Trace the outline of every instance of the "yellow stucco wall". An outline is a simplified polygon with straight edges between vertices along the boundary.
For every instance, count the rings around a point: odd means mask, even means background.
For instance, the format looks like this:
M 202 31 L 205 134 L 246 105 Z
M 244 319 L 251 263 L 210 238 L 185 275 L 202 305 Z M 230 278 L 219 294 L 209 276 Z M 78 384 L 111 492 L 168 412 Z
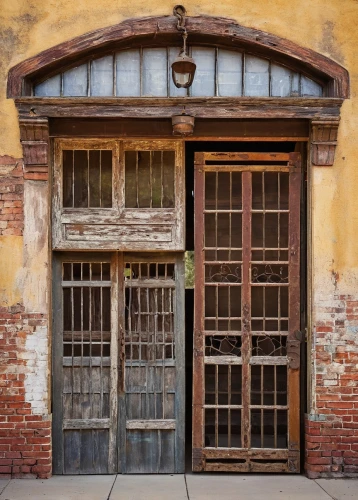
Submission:
M 343 104 L 335 165 L 331 168 L 316 167 L 312 175 L 312 204 L 313 208 L 312 233 L 315 289 L 330 293 L 338 289 L 343 293 L 358 293 L 358 169 L 356 165 L 358 121 L 358 58 L 357 54 L 358 38 L 357 22 L 358 18 L 358 2 L 354 0 L 261 0 L 254 2 L 250 0 L 216 2 L 199 0 L 185 4 L 189 15 L 206 15 L 230 18 L 245 26 L 256 28 L 281 36 L 328 56 L 342 65 L 350 72 L 351 98 Z M 55 2 L 47 0 L 13 0 L 2 3 L 0 13 L 0 33 L 3 40 L 0 58 L 0 155 L 21 156 L 16 109 L 13 102 L 5 97 L 7 72 L 14 65 L 50 47 L 87 32 L 118 23 L 129 18 L 171 14 L 175 2 L 164 0 L 160 2 L 145 2 L 141 0 L 95 0 L 59 0 Z
M 18 303 L 22 302 L 22 291 L 21 280 L 18 279 L 21 272 L 23 261 L 23 244 L 21 236 L 2 236 L 0 239 L 0 307 L 8 307 Z

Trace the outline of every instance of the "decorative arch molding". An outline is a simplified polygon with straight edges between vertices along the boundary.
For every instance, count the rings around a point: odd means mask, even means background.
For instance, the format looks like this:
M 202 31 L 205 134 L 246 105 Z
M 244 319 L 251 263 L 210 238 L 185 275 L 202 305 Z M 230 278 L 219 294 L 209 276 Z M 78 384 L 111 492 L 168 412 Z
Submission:
M 31 94 L 33 84 L 80 63 L 91 57 L 99 57 L 109 51 L 122 50 L 139 46 L 159 46 L 178 45 L 182 39 L 177 29 L 177 19 L 172 16 L 133 19 L 85 34 L 46 50 L 16 65 L 9 71 L 7 92 L 8 98 L 13 98 L 19 112 L 20 136 L 23 147 L 26 178 L 47 180 L 49 141 L 48 120 L 52 118 L 144 118 L 167 119 L 182 113 L 184 105 L 186 113 L 201 119 L 302 119 L 310 121 L 311 160 L 313 165 L 333 165 L 341 105 L 344 99 L 349 98 L 349 76 L 347 70 L 332 60 L 307 48 L 302 47 L 288 40 L 256 29 L 244 27 L 229 19 L 205 16 L 187 17 L 187 25 L 191 45 L 214 45 L 233 50 L 242 49 L 255 55 L 264 57 L 295 70 L 320 83 L 324 89 L 323 97 L 175 97 L 171 98 L 75 97 L 35 97 Z
M 144 18 L 125 21 L 120 24 L 101 29 L 85 34 L 46 50 L 35 56 L 20 63 L 12 68 L 9 73 L 8 84 L 8 97 L 13 98 L 29 95 L 31 82 L 40 78 L 45 75 L 49 76 L 62 69 L 80 61 L 91 55 L 104 53 L 111 48 L 128 48 L 139 43 L 143 45 L 160 45 L 167 43 L 180 42 L 180 36 L 176 27 L 176 18 L 172 16 Z M 319 81 L 326 85 L 327 91 L 326 97 L 349 98 L 349 83 L 348 72 L 341 66 L 328 58 L 309 49 L 300 46 L 286 39 L 258 30 L 242 26 L 229 19 L 204 16 L 187 17 L 187 27 L 191 44 L 218 44 L 232 48 L 243 48 L 257 54 L 272 57 L 278 62 L 287 65 L 314 77 Z

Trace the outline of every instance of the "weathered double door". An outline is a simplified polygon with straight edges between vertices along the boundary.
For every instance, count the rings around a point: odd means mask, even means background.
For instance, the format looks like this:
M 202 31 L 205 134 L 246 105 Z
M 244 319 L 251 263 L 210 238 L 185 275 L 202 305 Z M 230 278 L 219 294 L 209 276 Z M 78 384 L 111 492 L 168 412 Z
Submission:
M 184 471 L 185 384 L 184 335 L 184 172 L 180 145 L 176 141 L 156 142 L 77 141 L 61 140 L 56 143 L 55 170 L 58 188 L 54 198 L 54 229 L 53 308 L 54 318 L 53 341 L 53 420 L 54 472 L 58 474 L 133 473 L 178 473 Z M 300 335 L 299 268 L 300 158 L 299 153 L 195 153 L 195 285 L 193 418 L 193 470 L 299 472 L 299 341 Z M 85 181 L 91 176 L 94 159 L 99 163 L 100 176 L 112 170 L 112 185 L 102 178 L 100 193 L 113 192 L 102 208 L 90 206 L 97 184 Z M 94 252 L 62 252 L 70 247 Z M 99 251 L 103 239 L 108 247 L 106 252 Z M 123 251 L 116 251 L 122 243 Z
M 63 254 L 55 259 L 54 277 L 61 286 L 55 288 L 54 303 L 54 472 L 60 474 L 101 474 L 118 472 L 129 473 L 167 473 L 184 472 L 184 333 L 180 319 L 183 315 L 183 259 L 179 255 L 111 253 L 90 256 L 83 254 Z
M 300 336 L 299 277 L 300 157 L 298 153 L 284 154 L 236 153 L 197 153 L 195 163 L 195 267 L 196 271 L 194 337 L 193 469 L 197 471 L 288 472 L 299 472 L 299 362 Z

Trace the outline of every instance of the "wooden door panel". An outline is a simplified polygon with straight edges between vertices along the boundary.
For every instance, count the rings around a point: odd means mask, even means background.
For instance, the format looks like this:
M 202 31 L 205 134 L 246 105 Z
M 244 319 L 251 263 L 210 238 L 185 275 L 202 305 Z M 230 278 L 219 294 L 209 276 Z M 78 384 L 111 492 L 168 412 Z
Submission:
M 112 319 L 116 314 L 117 290 L 116 282 L 117 270 L 116 259 L 104 255 L 95 257 L 74 257 L 69 255 L 55 261 L 56 286 L 60 291 L 55 290 L 54 297 L 56 296 L 54 322 L 54 446 L 55 451 L 54 472 L 61 474 L 98 474 L 115 472 L 117 467 L 116 440 L 117 418 L 117 351 L 116 347 L 118 340 L 117 323 Z
M 184 471 L 184 300 L 184 282 L 183 255 L 171 254 L 167 256 L 159 254 L 126 255 L 117 253 L 110 257 L 105 255 L 89 256 L 68 254 L 54 260 L 54 382 L 54 471 L 58 474 L 148 473 L 178 473 Z
M 147 474 L 158 473 L 172 473 L 176 471 L 175 458 L 175 432 L 169 430 L 145 429 L 127 430 L 127 436 L 126 451 L 127 455 L 126 462 L 126 473 L 143 473 Z
M 300 159 L 298 154 L 222 153 L 197 153 L 195 161 L 195 233 L 196 279 L 194 357 L 193 470 L 299 472 L 299 344 L 295 334 L 300 329 L 299 286 Z
M 121 415 L 121 426 L 126 430 L 122 445 L 122 457 L 123 471 L 127 473 L 171 473 L 184 471 L 184 390 L 183 311 L 183 256 L 145 255 L 132 255 L 125 255 L 125 266 L 124 371 L 125 384 L 123 393 L 125 413 Z

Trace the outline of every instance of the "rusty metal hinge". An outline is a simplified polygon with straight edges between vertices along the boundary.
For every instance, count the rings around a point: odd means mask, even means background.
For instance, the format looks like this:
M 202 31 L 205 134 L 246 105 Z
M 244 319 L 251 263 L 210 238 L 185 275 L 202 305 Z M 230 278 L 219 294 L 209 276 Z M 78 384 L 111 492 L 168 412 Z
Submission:
M 287 355 L 289 363 L 289 368 L 295 370 L 299 369 L 300 365 L 300 347 L 301 343 L 299 340 L 289 339 L 288 338 L 287 345 Z

